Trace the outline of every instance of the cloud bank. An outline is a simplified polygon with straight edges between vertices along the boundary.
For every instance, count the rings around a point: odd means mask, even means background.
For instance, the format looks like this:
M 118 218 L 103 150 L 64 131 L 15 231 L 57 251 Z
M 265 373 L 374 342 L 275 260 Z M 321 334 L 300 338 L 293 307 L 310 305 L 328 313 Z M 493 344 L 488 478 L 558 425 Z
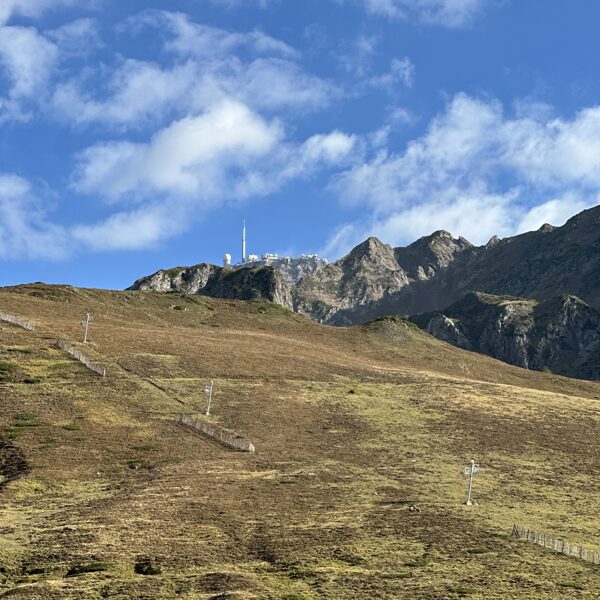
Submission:
M 493 100 L 481 100 L 459 93 L 448 104 L 445 111 L 432 120 L 424 134 L 408 143 L 401 154 L 380 149 L 372 158 L 336 176 L 332 186 L 347 207 L 369 209 L 369 223 L 345 224 L 332 236 L 326 248 L 327 253 L 338 255 L 369 234 L 377 234 L 390 243 L 402 244 L 438 229 L 447 229 L 476 243 L 484 243 L 493 235 L 510 235 L 539 227 L 546 222 L 561 224 L 570 216 L 600 202 L 600 106 L 582 110 L 571 119 L 553 118 L 543 113 L 530 116 L 506 116 L 502 104 Z

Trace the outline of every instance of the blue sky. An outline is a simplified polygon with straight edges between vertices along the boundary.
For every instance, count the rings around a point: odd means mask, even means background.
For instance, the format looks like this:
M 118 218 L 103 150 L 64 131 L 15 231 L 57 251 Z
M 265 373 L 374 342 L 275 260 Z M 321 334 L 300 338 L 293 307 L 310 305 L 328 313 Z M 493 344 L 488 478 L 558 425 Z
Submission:
M 393 245 L 403 245 L 440 228 L 483 245 L 494 233 L 502 237 L 537 228 L 546 222 L 559 225 L 574 214 L 600 202 L 600 37 L 600 3 L 581 0 L 225 0 L 0 0 L 0 285 L 37 281 L 119 289 L 157 268 L 220 261 L 225 251 L 239 259 L 241 220 L 247 219 L 249 252 L 318 253 L 334 260 L 371 234 Z

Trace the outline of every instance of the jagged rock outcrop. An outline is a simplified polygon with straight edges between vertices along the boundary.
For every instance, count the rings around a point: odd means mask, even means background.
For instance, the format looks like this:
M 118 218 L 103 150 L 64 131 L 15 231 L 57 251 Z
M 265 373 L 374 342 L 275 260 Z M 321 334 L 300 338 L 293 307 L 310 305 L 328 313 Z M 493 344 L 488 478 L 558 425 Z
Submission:
M 484 246 L 476 247 L 463 238 L 454 239 L 448 232 L 440 231 L 422 238 L 405 248 L 392 249 L 373 238 L 351 251 L 349 255 L 315 274 L 304 276 L 293 289 L 295 308 L 323 323 L 346 325 L 363 322 L 387 314 L 402 314 L 409 315 L 439 310 L 457 301 L 470 292 L 477 291 L 494 294 L 546 300 L 558 294 L 574 294 L 592 306 L 600 307 L 600 206 L 578 214 L 561 227 L 543 226 L 537 231 L 505 239 L 493 238 Z M 370 258 L 362 263 L 354 258 L 366 252 Z
M 305 277 L 298 282 L 293 291 L 295 309 L 321 322 L 336 325 L 345 325 L 365 322 L 387 314 L 412 314 L 437 305 L 439 292 L 432 283 L 442 276 L 460 255 L 473 247 L 465 238 L 454 239 L 448 232 L 440 231 L 422 238 L 407 247 L 394 249 L 373 236 L 355 248 L 345 257 L 314 274 Z
M 442 311 L 412 316 L 409 320 L 435 337 L 462 348 L 483 353 L 508 363 L 535 370 L 547 370 L 564 375 L 588 379 L 600 379 L 600 312 L 573 295 L 563 295 L 544 302 L 479 293 L 472 293 Z
M 220 274 L 221 268 L 211 264 L 202 263 L 197 265 L 189 267 L 176 267 L 168 269 L 160 270 L 152 275 L 139 278 L 128 290 L 154 291 L 165 292 L 175 291 L 187 294 L 198 294 L 204 289 L 211 278 Z
M 466 250 L 474 246 L 462 237 L 455 239 L 448 231 L 438 231 L 429 236 L 423 237 L 407 247 L 401 247 L 394 250 L 395 257 L 398 263 L 406 272 L 408 276 L 414 280 L 427 280 L 433 278 L 441 271 L 447 268 L 455 259 L 459 255 Z
M 290 286 L 282 273 L 271 267 L 236 269 L 226 269 L 212 265 L 203 263 L 194 266 L 186 267 L 178 267 L 159 271 L 149 276 L 139 279 L 128 289 L 134 290 L 168 292 L 173 291 L 228 299 L 269 301 L 289 309 L 293 309 L 293 304 Z
M 354 248 L 347 256 L 329 265 L 319 262 L 304 271 L 294 270 L 295 275 L 275 265 L 267 272 L 249 267 L 227 271 L 213 265 L 201 264 L 194 267 L 169 269 L 139 280 L 134 287 L 166 291 L 174 290 L 186 293 L 217 294 L 221 297 L 238 298 L 258 297 L 278 302 L 323 323 L 341 325 L 362 323 L 387 314 L 412 314 L 442 310 L 473 291 L 544 300 L 559 294 L 574 294 L 592 306 L 600 307 L 600 207 L 595 207 L 572 218 L 562 227 L 543 226 L 537 231 L 505 239 L 493 238 L 484 246 L 476 247 L 463 238 L 454 238 L 448 232 L 440 231 L 420 239 L 408 246 L 395 249 L 373 237 Z M 440 323 L 451 337 L 452 325 Z
M 405 272 L 397 262 L 392 247 L 383 243 L 375 237 L 371 237 L 351 251 L 347 256 L 300 280 L 293 290 L 295 310 L 321 322 L 339 325 L 351 324 L 370 320 L 380 313 L 397 292 L 409 284 L 409 280 Z

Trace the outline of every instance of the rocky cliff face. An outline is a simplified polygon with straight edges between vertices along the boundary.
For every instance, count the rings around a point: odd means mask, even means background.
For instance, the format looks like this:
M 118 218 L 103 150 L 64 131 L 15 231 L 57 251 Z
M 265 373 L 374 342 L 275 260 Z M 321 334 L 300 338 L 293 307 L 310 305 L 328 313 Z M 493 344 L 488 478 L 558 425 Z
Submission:
M 474 246 L 463 238 L 455 239 L 448 232 L 438 231 L 431 235 L 421 238 L 409 246 L 395 249 L 372 237 L 355 248 L 345 257 L 323 269 L 319 273 L 306 276 L 300 280 L 293 290 L 295 309 L 321 322 L 336 325 L 349 325 L 368 321 L 387 314 L 411 314 L 440 305 L 445 306 L 443 298 L 445 285 L 437 286 L 453 263 Z
M 152 275 L 137 280 L 129 289 L 134 290 L 167 292 L 172 291 L 229 299 L 269 301 L 293 310 L 293 304 L 290 286 L 282 273 L 270 267 L 250 268 L 236 270 L 226 269 L 212 265 L 203 263 L 189 267 L 179 267 L 159 271 Z
M 351 251 L 347 256 L 300 280 L 293 290 L 294 304 L 295 310 L 323 323 L 344 325 L 367 321 L 376 316 L 386 307 L 389 300 L 409 283 L 407 275 L 397 262 L 392 248 L 372 236 Z
M 535 370 L 547 370 L 564 375 L 588 379 L 600 379 L 600 312 L 573 295 L 563 295 L 543 302 L 471 292 L 461 300 L 442 311 L 412 316 L 410 320 L 435 337 L 462 348 L 483 353 L 508 363 Z
M 323 323 L 338 325 L 362 323 L 387 314 L 415 314 L 443 309 L 473 291 L 543 300 L 561 294 L 574 294 L 593 306 L 600 307 L 600 206 L 573 217 L 562 227 L 543 226 L 540 230 L 505 239 L 493 238 L 486 246 L 476 247 L 463 238 L 454 239 L 448 232 L 440 231 L 420 239 L 407 247 L 393 248 L 372 237 L 355 248 L 346 256 L 334 263 L 305 271 L 292 279 L 285 270 L 274 267 L 249 268 L 226 271 L 213 265 L 202 264 L 194 267 L 170 269 L 139 280 L 134 286 L 161 291 L 175 290 L 189 293 L 218 294 L 222 297 L 259 297 L 280 303 Z

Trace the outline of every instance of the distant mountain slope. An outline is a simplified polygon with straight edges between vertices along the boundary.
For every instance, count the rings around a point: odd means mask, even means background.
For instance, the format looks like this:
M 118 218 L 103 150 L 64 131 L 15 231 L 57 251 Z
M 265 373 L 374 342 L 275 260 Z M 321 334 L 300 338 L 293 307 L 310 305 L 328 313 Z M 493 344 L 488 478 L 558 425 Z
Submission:
M 461 348 L 483 353 L 511 364 L 535 370 L 548 370 L 562 375 L 595 380 L 600 379 L 600 312 L 573 296 L 565 295 L 543 302 L 478 293 L 471 293 L 458 302 L 442 311 L 412 316 L 410 320 L 432 335 Z
M 251 268 L 234 270 L 221 268 L 210 264 L 203 263 L 190 267 L 177 267 L 159 271 L 152 275 L 138 279 L 128 290 L 169 292 L 174 291 L 227 299 L 270 301 L 290 309 L 293 307 L 290 287 L 282 273 L 270 267 Z
M 559 228 L 546 225 L 536 231 L 505 239 L 493 238 L 486 246 L 475 247 L 463 238 L 454 239 L 449 232 L 439 231 L 418 240 L 407 247 L 393 248 L 372 237 L 359 245 L 337 262 L 307 272 L 295 283 L 269 267 L 228 270 L 207 264 L 161 271 L 135 283 L 132 289 L 170 290 L 240 299 L 257 298 L 269 300 L 289 307 L 322 323 L 337 325 L 357 324 L 388 314 L 415 314 L 440 310 L 456 302 L 469 293 L 477 291 L 504 296 L 508 295 L 544 301 L 561 294 L 576 295 L 591 306 L 600 307 L 600 206 L 578 214 Z
M 501 240 L 494 238 L 485 246 L 475 247 L 462 238 L 455 239 L 448 232 L 440 231 L 418 240 L 406 248 L 392 248 L 373 238 L 355 248 L 347 256 L 316 273 L 303 278 L 293 290 L 296 309 L 322 322 L 340 325 L 353 324 L 388 314 L 413 314 L 439 310 L 457 301 L 470 292 L 476 291 L 544 300 L 562 294 L 576 295 L 592 306 L 600 307 L 600 207 L 595 207 L 572 218 L 562 227 L 544 226 L 537 231 Z
M 254 299 L 274 302 L 325 324 L 348 325 L 362 323 L 387 315 L 419 315 L 412 320 L 436 337 L 460 347 L 484 353 L 514 365 L 536 370 L 549 370 L 574 377 L 600 379 L 600 313 L 595 309 L 600 308 L 600 206 L 572 217 L 563 227 L 544 226 L 537 231 L 505 239 L 492 238 L 485 246 L 475 247 L 463 238 L 456 239 L 448 232 L 438 231 L 405 247 L 393 248 L 372 236 L 337 262 L 308 271 L 294 283 L 278 268 L 265 267 L 228 270 L 206 264 L 163 271 L 137 281 L 131 289 L 180 292 L 232 299 Z

